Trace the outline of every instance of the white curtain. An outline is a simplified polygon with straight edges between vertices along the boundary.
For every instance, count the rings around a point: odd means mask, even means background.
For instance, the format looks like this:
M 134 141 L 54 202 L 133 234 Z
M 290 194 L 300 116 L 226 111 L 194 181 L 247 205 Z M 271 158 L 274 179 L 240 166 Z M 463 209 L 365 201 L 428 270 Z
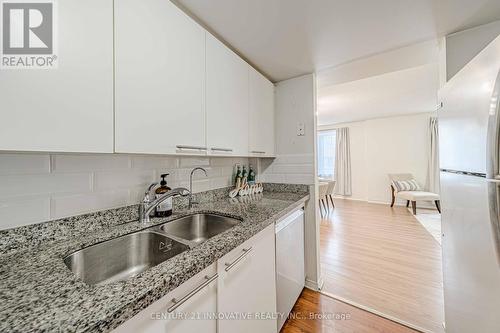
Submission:
M 336 149 L 335 166 L 336 194 L 347 196 L 352 195 L 351 178 L 351 164 L 350 149 L 349 128 L 338 128 L 336 131 Z
M 429 147 L 428 169 L 427 186 L 429 191 L 435 193 L 439 193 L 440 185 L 439 178 L 440 174 L 439 167 L 439 142 L 438 121 L 437 117 L 431 117 L 429 123 L 428 133 Z

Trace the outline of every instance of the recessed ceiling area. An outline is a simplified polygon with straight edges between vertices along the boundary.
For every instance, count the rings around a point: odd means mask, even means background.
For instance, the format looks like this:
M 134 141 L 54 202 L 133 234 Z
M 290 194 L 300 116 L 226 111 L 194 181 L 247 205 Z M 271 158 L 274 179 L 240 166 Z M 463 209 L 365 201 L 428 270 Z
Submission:
M 318 113 L 318 125 L 326 125 L 364 120 L 376 118 L 435 111 L 437 104 L 437 92 L 439 84 L 437 63 L 435 63 L 389 73 L 341 84 L 335 85 L 322 89 L 318 97 L 317 109 Z
M 494 0 L 312 0 L 174 0 L 178 5 L 191 14 L 274 82 L 340 65 L 347 62 L 445 35 L 454 32 L 500 19 L 500 1 Z
M 318 125 L 327 125 L 365 120 L 369 119 L 434 111 L 437 104 L 437 93 L 439 86 L 439 42 L 431 40 L 358 60 L 336 67 L 317 72 L 317 103 Z

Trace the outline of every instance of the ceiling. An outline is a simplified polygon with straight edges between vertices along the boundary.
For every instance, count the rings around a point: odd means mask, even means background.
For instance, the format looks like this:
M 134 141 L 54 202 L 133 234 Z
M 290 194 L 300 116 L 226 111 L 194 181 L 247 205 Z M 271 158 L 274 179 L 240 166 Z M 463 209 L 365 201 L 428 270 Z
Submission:
M 500 1 L 495 0 L 303 0 L 174 0 L 178 5 L 195 17 L 200 22 L 274 82 L 313 72 L 418 42 L 431 39 L 474 26 L 500 19 Z
M 335 85 L 323 88 L 318 99 L 317 109 L 318 113 L 318 126 L 365 120 L 375 118 L 435 111 L 437 106 L 437 92 L 439 84 L 437 62 L 420 66 Z
M 432 111 L 436 109 L 437 99 L 437 93 L 439 86 L 439 42 L 434 40 L 419 43 L 350 62 L 342 65 L 317 72 L 317 103 L 318 125 L 328 125 L 384 117 Z

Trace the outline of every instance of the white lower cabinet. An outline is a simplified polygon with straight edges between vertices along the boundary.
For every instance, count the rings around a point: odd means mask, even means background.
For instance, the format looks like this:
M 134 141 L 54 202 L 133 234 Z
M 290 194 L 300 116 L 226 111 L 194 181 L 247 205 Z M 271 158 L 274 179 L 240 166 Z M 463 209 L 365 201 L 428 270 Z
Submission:
M 216 314 L 217 285 L 216 270 L 216 264 L 214 263 L 165 296 L 160 299 L 114 330 L 113 333 L 171 333 L 175 332 L 184 333 L 213 333 L 217 332 L 217 321 L 215 317 L 210 317 Z M 209 317 L 201 317 L 205 315 Z
M 114 330 L 113 333 L 216 333 L 273 333 L 277 333 L 276 308 L 275 252 L 275 242 L 274 223 L 236 248 L 171 292 L 154 303 Z
M 274 223 L 218 260 L 217 268 L 218 274 L 217 308 L 219 313 L 218 328 L 218 333 L 257 333 L 273 333 L 277 331 L 277 322 L 274 316 L 276 309 L 275 256 L 275 240 Z M 245 315 L 252 316 L 260 315 L 260 318 L 241 318 Z

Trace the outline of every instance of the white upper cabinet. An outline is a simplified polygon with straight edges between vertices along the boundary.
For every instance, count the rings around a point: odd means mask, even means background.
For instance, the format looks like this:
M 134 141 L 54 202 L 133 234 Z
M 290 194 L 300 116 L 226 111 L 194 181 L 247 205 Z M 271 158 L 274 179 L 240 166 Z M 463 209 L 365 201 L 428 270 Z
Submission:
M 275 152 L 274 115 L 274 85 L 262 75 L 250 66 L 249 73 L 249 154 L 252 156 L 274 156 Z
M 209 154 L 218 155 L 248 155 L 248 82 L 248 64 L 210 34 L 206 32 L 206 105 L 207 127 L 207 142 Z
M 57 68 L 47 69 L 0 69 L 0 150 L 66 152 L 113 152 L 113 0 L 66 0 L 57 2 L 57 10 L 54 14 L 55 29 L 54 36 L 58 45 L 54 50 L 58 62 Z
M 115 80 L 115 151 L 121 153 L 137 153 L 170 154 L 182 151 L 177 147 L 186 146 L 201 148 L 187 151 L 205 153 L 206 145 L 204 96 L 205 86 L 205 30 L 197 24 L 168 0 L 115 0 L 115 55 L 116 59 Z

